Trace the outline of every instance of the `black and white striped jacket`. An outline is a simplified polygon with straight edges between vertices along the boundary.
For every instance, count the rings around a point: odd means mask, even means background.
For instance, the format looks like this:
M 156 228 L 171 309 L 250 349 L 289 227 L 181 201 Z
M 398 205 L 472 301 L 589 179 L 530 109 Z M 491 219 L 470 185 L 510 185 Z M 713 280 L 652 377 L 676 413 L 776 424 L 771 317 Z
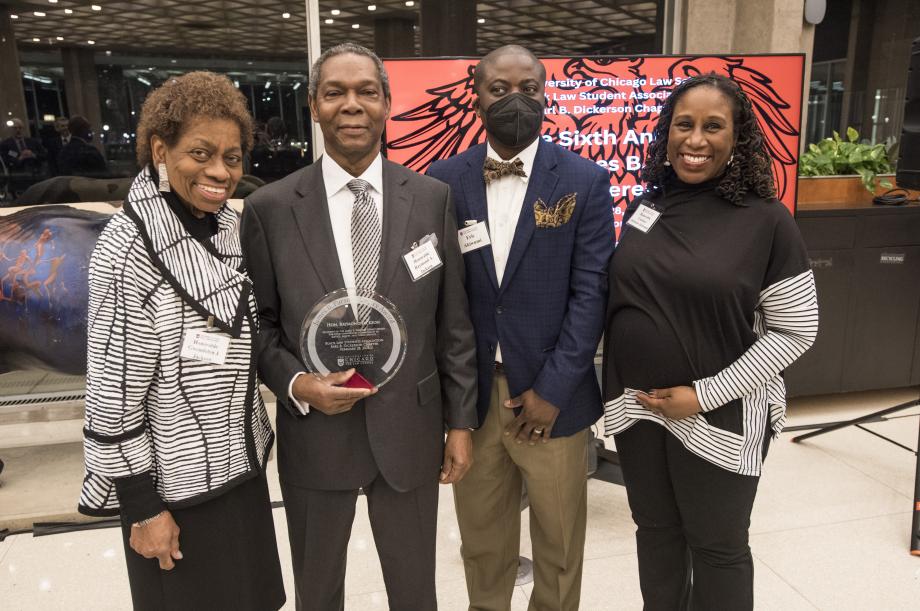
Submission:
M 253 336 L 257 326 L 256 304 L 245 272 L 238 233 L 239 215 L 226 204 L 217 215 L 219 231 L 211 240 L 217 257 L 190 235 L 159 193 L 146 168 L 134 181 L 123 209 L 112 218 L 98 240 L 90 262 L 89 285 L 86 407 L 84 435 L 85 475 L 78 509 L 88 515 L 113 515 L 120 510 L 113 479 L 146 473 L 152 474 L 157 493 L 171 509 L 201 503 L 258 474 L 265 466 L 273 438 L 254 367 Z M 207 329 L 209 317 L 217 331 L 231 338 L 229 353 L 223 366 L 179 358 L 184 332 Z

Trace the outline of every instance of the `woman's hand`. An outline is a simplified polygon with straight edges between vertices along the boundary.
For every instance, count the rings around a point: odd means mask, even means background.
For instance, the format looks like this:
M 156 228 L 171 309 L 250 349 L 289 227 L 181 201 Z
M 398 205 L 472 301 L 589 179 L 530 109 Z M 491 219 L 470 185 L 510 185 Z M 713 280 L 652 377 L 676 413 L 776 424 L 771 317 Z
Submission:
M 637 399 L 646 409 L 670 419 L 679 420 L 703 411 L 693 387 L 687 386 L 679 386 L 663 389 L 652 389 L 650 393 L 639 391 L 635 394 Z
M 161 570 L 172 570 L 175 565 L 174 560 L 181 560 L 183 556 L 179 548 L 179 536 L 180 530 L 169 511 L 164 511 L 144 525 L 132 525 L 131 534 L 129 542 L 132 549 L 145 558 L 158 558 Z

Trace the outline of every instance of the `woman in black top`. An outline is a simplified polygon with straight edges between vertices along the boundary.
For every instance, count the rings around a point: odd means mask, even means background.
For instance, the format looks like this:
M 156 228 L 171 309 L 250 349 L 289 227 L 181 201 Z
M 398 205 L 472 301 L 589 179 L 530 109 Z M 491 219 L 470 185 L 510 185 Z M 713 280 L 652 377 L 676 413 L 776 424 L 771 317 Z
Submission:
M 803 241 L 792 216 L 775 197 L 771 161 L 749 100 L 735 83 L 724 76 L 708 75 L 689 79 L 676 87 L 665 103 L 642 175 L 650 191 L 630 207 L 621 240 L 608 269 L 610 286 L 604 350 L 605 430 L 615 436 L 637 534 L 640 583 L 646 609 L 751 609 L 753 605 L 753 565 L 747 538 L 751 511 L 762 464 L 770 439 L 783 429 L 786 391 L 780 373 L 811 346 L 817 331 L 817 300 Z

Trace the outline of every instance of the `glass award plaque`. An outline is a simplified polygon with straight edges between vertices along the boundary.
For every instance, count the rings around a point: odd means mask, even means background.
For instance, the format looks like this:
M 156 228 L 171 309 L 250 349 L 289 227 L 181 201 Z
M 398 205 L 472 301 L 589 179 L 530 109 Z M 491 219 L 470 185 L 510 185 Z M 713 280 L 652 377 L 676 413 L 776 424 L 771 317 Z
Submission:
M 382 386 L 392 379 L 402 364 L 406 354 L 407 338 L 405 322 L 395 305 L 386 298 L 372 290 L 359 289 L 339 289 L 328 294 L 314 306 L 302 323 L 300 338 L 300 350 L 304 361 L 314 373 L 321 376 L 354 368 L 357 372 L 345 386 L 365 387 Z

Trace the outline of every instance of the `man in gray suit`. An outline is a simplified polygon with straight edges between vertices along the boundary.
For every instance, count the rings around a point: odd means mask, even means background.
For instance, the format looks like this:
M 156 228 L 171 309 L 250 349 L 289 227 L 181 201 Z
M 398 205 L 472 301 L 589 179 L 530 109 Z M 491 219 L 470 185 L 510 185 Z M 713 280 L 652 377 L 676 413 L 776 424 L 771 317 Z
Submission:
M 359 489 L 364 489 L 391 610 L 423 611 L 436 608 L 434 576 L 438 479 L 444 484 L 459 481 L 471 464 L 470 429 L 477 426 L 474 340 L 463 283 L 464 270 L 448 186 L 381 158 L 381 136 L 390 108 L 389 82 L 382 63 L 370 50 L 348 43 L 323 52 L 310 73 L 309 98 L 312 116 L 321 126 L 327 148 L 321 160 L 255 192 L 247 199 L 240 231 L 260 312 L 259 375 L 278 397 L 278 464 L 288 522 L 298 610 L 330 611 L 343 608 L 346 552 Z M 373 286 L 397 306 L 407 325 L 408 346 L 405 361 L 394 378 L 379 390 L 342 387 L 352 374 L 351 370 L 321 377 L 309 373 L 299 356 L 299 336 L 304 317 L 328 292 L 351 286 Z M 414 281 L 403 258 L 421 238 L 434 234 L 441 267 Z

